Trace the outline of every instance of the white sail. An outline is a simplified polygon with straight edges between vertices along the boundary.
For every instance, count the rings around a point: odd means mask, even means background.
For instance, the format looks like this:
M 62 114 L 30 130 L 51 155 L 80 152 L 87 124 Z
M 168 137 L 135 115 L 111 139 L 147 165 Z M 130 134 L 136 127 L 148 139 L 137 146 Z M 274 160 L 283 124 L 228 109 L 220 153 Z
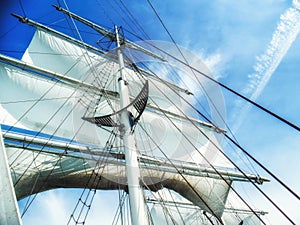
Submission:
M 87 127 L 77 132 L 83 122 L 81 118 L 85 105 L 78 104 L 78 99 L 87 100 L 84 95 L 78 94 L 85 92 L 89 94 L 88 90 L 83 90 L 68 86 L 58 80 L 32 74 L 15 67 L 1 64 L 1 101 L 12 103 L 1 106 L 23 126 L 34 131 L 51 134 L 72 140 L 83 141 L 89 141 L 88 144 L 101 144 L 103 148 L 109 133 L 98 128 L 96 132 L 95 126 L 85 123 Z M 208 147 L 204 147 L 209 141 L 199 132 L 199 128 L 209 136 L 212 131 L 194 124 L 187 120 L 169 117 L 147 109 L 135 131 L 137 142 L 137 146 L 141 153 L 153 156 L 161 156 L 204 164 L 208 164 L 207 159 L 203 157 Z M 24 56 L 23 60 L 36 66 L 43 66 L 55 72 L 79 79 L 89 76 L 96 77 L 89 74 L 92 70 L 91 68 L 108 59 L 86 51 L 82 48 L 38 29 Z M 208 210 L 213 209 L 218 216 L 222 214 L 229 187 L 223 180 L 207 178 L 201 178 L 203 181 L 190 177 L 191 185 L 200 193 L 196 194 L 179 186 L 185 182 L 181 176 L 152 170 L 143 169 L 142 174 L 149 184 L 153 185 L 153 181 L 158 181 L 171 188 L 175 181 L 179 183 L 174 189 L 191 200 L 196 198 L 198 194 L 202 197 L 204 202 L 195 199 L 196 204 Z M 44 170 L 47 175 L 47 171 L 57 160 L 57 156 L 37 153 L 37 157 L 27 152 L 20 157 L 14 158 L 19 150 L 15 148 L 8 148 L 11 161 L 16 174 L 23 174 L 22 169 L 26 168 L 33 159 L 36 163 L 25 172 L 28 179 L 23 178 L 23 185 L 29 182 Z M 169 87 L 156 81 L 150 84 L 150 102 L 154 103 L 166 110 L 181 113 L 176 111 L 172 101 L 162 101 L 163 94 L 153 84 L 164 86 L 164 93 L 173 92 Z M 75 167 L 69 168 L 70 171 L 80 173 L 82 166 L 76 167 L 83 162 L 78 159 L 71 163 Z M 108 103 L 105 99 L 98 105 L 102 109 L 109 109 Z M 127 69 L 127 73 L 131 75 L 128 79 L 135 79 L 136 85 L 138 78 L 133 72 Z M 64 156 L 57 168 L 72 160 Z M 116 179 L 112 169 L 106 176 L 110 179 Z M 53 173 L 54 179 L 60 179 L 61 173 Z M 197 160 L 192 159 L 198 151 L 202 151 Z M 136 93 L 137 88 L 132 88 L 132 94 Z M 113 91 L 113 85 L 105 87 Z M 116 105 L 115 99 L 110 99 L 113 105 Z M 22 113 L 30 109 L 23 118 Z M 112 71 L 116 65 L 112 61 Z M 52 114 L 56 116 L 49 120 Z M 98 134 L 96 140 L 94 134 Z M 19 195 L 24 197 L 25 188 L 24 193 Z M 60 168 L 64 171 L 69 169 Z M 12 104 L 15 100 L 19 102 Z M 102 69 L 100 65 L 97 69 Z M 178 96 L 173 96 L 178 100 Z M 213 163 L 213 159 L 208 163 Z M 15 175 L 16 180 L 19 175 Z M 90 57 L 85 58 L 86 54 Z
M 181 205 L 179 204 L 171 206 L 161 203 L 160 205 L 156 204 L 152 207 L 151 212 L 152 217 L 155 224 L 173 224 L 184 225 L 182 224 L 191 225 L 203 225 L 218 224 L 222 224 L 216 218 L 211 215 L 206 214 L 209 218 L 209 219 L 204 215 L 202 210 L 198 208 L 198 209 L 189 205 Z M 222 218 L 223 223 L 227 225 L 245 224 L 248 225 L 260 225 L 261 221 L 257 217 L 257 216 L 252 213 L 246 212 L 228 212 L 224 211 Z
M 118 115 L 113 113 L 120 111 L 116 82 L 119 66 L 115 60 L 113 51 L 108 54 L 100 54 L 72 41 L 42 29 L 37 29 L 22 58 L 24 64 L 18 63 L 11 65 L 4 62 L 0 62 L 0 81 L 1 119 L 2 131 L 17 197 L 21 199 L 30 195 L 55 188 L 84 188 L 108 190 L 122 189 L 127 191 L 127 181 L 124 156 L 124 148 L 121 144 L 120 127 L 99 127 L 82 119 L 84 117 L 94 117 L 112 114 L 118 124 Z M 233 170 L 233 166 L 222 152 L 215 126 L 200 121 L 189 116 L 187 91 L 170 82 L 142 72 L 128 66 L 124 70 L 131 100 L 135 99 L 143 87 L 146 79 L 149 84 L 148 102 L 139 121 L 132 129 L 139 154 L 141 185 L 150 191 L 160 193 L 163 188 L 176 192 L 175 197 L 194 207 L 178 210 L 177 206 L 154 205 L 151 211 L 154 224 L 193 224 L 210 224 L 213 220 L 217 225 L 221 220 L 227 225 L 242 222 L 246 224 L 259 224 L 252 214 L 241 212 L 234 216 L 227 213 L 229 194 L 233 180 L 247 180 L 244 175 Z M 258 177 L 250 175 L 250 179 L 254 180 Z M 94 177 L 98 182 L 89 182 Z M 109 140 L 113 135 L 114 141 Z
M 26 170 L 26 174 L 22 178 L 21 182 L 16 187 L 17 194 L 21 196 L 31 193 L 28 189 L 24 188 L 35 180 L 40 174 L 49 173 L 53 168 L 59 157 L 42 153 L 33 154 L 29 151 L 22 152 L 21 157 L 18 153 L 23 150 L 21 145 L 19 148 L 7 148 L 9 159 L 12 164 L 12 168 L 14 172 L 14 179 L 17 180 Z M 229 186 L 222 181 L 209 178 L 202 178 L 204 181 L 188 176 L 186 176 L 198 193 L 204 200 L 205 204 L 198 200 L 194 202 L 209 210 L 206 205 L 209 204 L 209 208 L 213 208 L 216 213 L 220 215 L 228 192 Z M 46 124 L 47 117 L 39 112 L 42 109 L 49 113 L 56 113 L 53 110 L 57 109 L 60 101 L 55 100 L 54 102 L 40 101 L 35 110 L 31 110 L 19 122 L 25 126 L 37 132 L 46 125 L 42 133 L 55 132 L 55 127 L 60 125 L 61 121 L 66 115 L 72 106 L 72 104 L 66 104 L 65 108 L 59 113 L 57 118 Z M 151 185 L 158 183 L 167 187 L 175 189 L 181 194 L 192 200 L 198 196 L 191 190 L 186 189 L 186 185 L 181 175 L 172 173 L 166 173 L 162 171 L 158 171 L 144 168 L 142 171 L 146 184 Z M 37 84 L 30 82 L 17 82 L 20 80 L 12 78 L 18 77 L 33 78 L 27 75 L 25 77 L 22 71 L 15 70 L 15 75 L 10 75 L 14 73 L 5 66 L 7 78 L 1 84 L 5 85 L 15 92 L 20 101 L 28 99 L 38 99 L 38 95 L 39 89 L 35 90 L 30 84 Z M 76 172 L 78 176 L 83 176 L 79 173 L 86 173 L 86 168 L 83 171 L 82 164 L 82 160 L 76 159 L 72 160 L 67 157 L 62 157 L 53 174 L 53 180 L 60 180 L 62 176 L 66 179 L 66 171 L 72 173 Z M 55 133 L 56 136 L 62 136 L 66 138 L 72 139 L 72 117 L 70 116 L 67 122 L 64 122 L 60 130 Z M 32 105 L 32 101 L 28 106 L 24 105 L 24 109 L 16 107 L 5 107 L 15 119 L 21 116 L 19 112 L 22 112 Z M 104 177 L 114 181 L 118 179 L 126 179 L 111 169 L 107 169 L 107 174 L 104 173 Z M 68 94 L 68 89 L 61 88 L 58 84 L 56 93 L 54 88 L 50 93 L 57 97 L 60 90 L 65 90 L 64 94 Z M 39 87 L 50 85 L 47 81 L 36 79 Z M 12 99 L 3 96 L 13 96 L 1 94 L 3 101 L 11 101 Z M 161 148 L 166 148 L 171 145 L 167 143 L 161 145 Z M 92 168 L 95 162 L 91 162 L 85 167 Z M 47 183 L 52 183 L 49 177 Z M 84 184 L 75 184 L 75 186 L 81 186 Z M 111 190 L 117 186 L 111 185 Z M 45 98 L 54 98 L 46 95 Z M 6 77 L 3 72 L 1 77 Z M 27 84 L 25 87 L 20 84 Z M 49 137 L 51 141 L 54 137 Z M 45 189 L 50 188 L 45 185 Z M 68 168 L 64 167 L 68 164 Z M 109 185 L 106 187 L 109 189 Z M 2 90 L 5 91 L 4 87 Z
M 117 71 L 117 65 L 116 63 L 88 51 L 83 48 L 40 30 L 37 30 L 29 46 L 24 55 L 23 60 L 38 66 L 46 65 L 47 69 L 75 78 L 79 78 L 89 83 L 93 84 L 96 77 L 100 80 L 104 80 L 103 76 L 109 75 L 101 73 L 105 64 L 110 64 L 111 68 L 107 73 L 112 73 L 109 79 L 108 84 L 105 89 L 114 91 L 113 82 L 115 71 Z M 211 135 L 209 129 L 204 129 L 201 127 L 197 127 L 186 119 L 169 119 L 162 113 L 158 114 L 153 112 L 153 110 L 148 110 L 142 118 L 141 125 L 136 128 L 138 134 L 137 141 L 140 150 L 147 151 L 158 147 L 149 139 L 149 146 L 145 146 L 141 143 L 141 136 L 144 136 L 141 126 L 154 136 L 151 138 L 161 147 L 168 156 L 187 160 L 184 156 L 191 158 L 190 154 L 204 145 L 208 140 L 199 132 L 199 128 L 210 137 Z M 74 126 L 82 124 L 81 117 L 85 113 L 86 107 L 76 103 L 79 99 L 86 104 L 91 104 L 98 99 L 97 93 L 91 92 L 85 89 L 78 89 L 64 88 L 62 84 L 55 85 L 56 81 L 45 81 L 41 79 L 32 78 L 32 83 L 28 77 L 16 75 L 16 78 L 12 78 L 17 84 L 25 86 L 29 92 L 36 93 L 35 99 L 38 99 L 38 95 L 42 95 L 46 90 L 51 89 L 44 98 L 62 98 L 60 101 L 40 103 L 53 109 L 58 108 L 50 105 L 55 103 L 63 104 L 66 99 L 70 98 L 68 103 L 72 102 L 77 105 L 74 106 L 73 119 Z M 150 95 L 149 103 L 154 106 L 159 107 L 167 111 L 181 115 L 183 114 L 174 106 L 174 102 L 181 102 L 180 98 L 169 86 L 150 78 Z M 126 73 L 130 84 L 130 89 L 133 96 L 137 94 L 141 86 L 139 79 L 132 70 L 126 69 Z M 103 103 L 98 104 L 102 114 L 111 112 L 110 107 L 105 98 L 102 98 Z M 157 156 L 163 156 L 159 149 L 152 153 Z M 91 125 L 85 124 L 86 129 L 96 130 Z M 77 135 L 76 139 L 81 141 L 80 135 Z M 71 130 L 69 124 L 65 130 Z M 113 106 L 117 104 L 111 99 Z M 47 110 L 51 116 L 52 110 Z M 164 95 L 172 99 L 167 100 Z M 176 128 L 171 124 L 175 122 Z M 93 131 L 90 135 L 94 136 Z M 34 121 L 36 116 L 33 115 Z M 83 132 L 85 136 L 87 132 Z M 191 144 L 189 140 L 193 140 Z M 188 138 L 183 138 L 183 135 Z M 64 127 L 66 123 L 61 126 Z M 66 109 L 65 115 L 68 110 Z
M 215 216 L 208 213 L 197 207 L 189 201 L 177 195 L 173 192 L 168 191 L 164 189 L 156 193 L 154 197 L 150 197 L 150 201 L 153 205 L 151 209 L 151 214 L 155 225 L 156 224 L 175 224 L 179 225 L 183 224 L 190 225 L 200 225 L 221 224 L 219 220 Z M 234 192 L 230 191 L 227 199 L 224 211 L 221 218 L 222 222 L 227 225 L 245 224 L 250 225 L 258 225 L 262 224 L 258 217 L 265 214 L 265 212 L 254 210 L 254 212 L 249 209 L 237 196 Z
M 266 214 L 266 212 L 255 209 L 250 210 L 246 205 L 237 195 L 237 194 L 232 191 L 230 191 L 228 197 L 225 207 L 226 209 L 223 214 L 223 217 L 222 217 L 226 224 L 238 224 L 240 223 L 250 225 L 258 225 L 262 224 L 260 218 L 261 216 Z

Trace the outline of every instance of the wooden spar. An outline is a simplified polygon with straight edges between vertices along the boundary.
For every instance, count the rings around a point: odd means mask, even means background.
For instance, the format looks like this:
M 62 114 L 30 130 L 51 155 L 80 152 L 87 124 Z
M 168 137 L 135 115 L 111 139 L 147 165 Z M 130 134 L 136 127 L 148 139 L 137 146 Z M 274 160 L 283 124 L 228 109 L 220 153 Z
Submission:
M 63 75 L 59 73 L 53 72 L 49 70 L 29 64 L 20 60 L 16 59 L 0 54 L 0 61 L 4 61 L 3 62 L 25 70 L 30 71 L 32 75 L 36 75 L 41 78 L 40 73 L 60 80 L 65 85 L 77 88 L 79 86 L 97 91 L 101 94 L 105 94 L 107 96 L 111 99 L 118 99 L 120 95 L 116 92 L 101 88 L 95 86 L 90 84 L 68 76 Z M 155 106 L 152 104 L 148 103 L 146 107 L 156 114 L 165 114 L 173 117 L 176 119 L 182 119 L 187 120 L 199 126 L 206 128 L 211 129 L 217 132 L 225 133 L 225 130 L 221 129 L 222 128 L 217 128 L 213 125 L 190 117 L 186 117 Z M 47 79 L 46 77 L 43 78 Z
M 61 155 L 62 151 L 68 150 L 68 157 L 77 157 L 76 153 L 80 152 L 84 154 L 85 159 L 91 160 L 92 159 L 98 160 L 98 157 L 106 156 L 110 164 L 123 165 L 124 163 L 121 159 L 125 158 L 124 153 L 120 152 L 108 151 L 104 149 L 99 149 L 92 145 L 88 145 L 83 143 L 72 143 L 69 141 L 54 140 L 41 137 L 36 137 L 25 134 L 2 130 L 3 139 L 12 141 L 6 145 L 18 148 L 22 148 L 24 144 L 27 145 L 26 149 L 32 151 L 41 151 L 41 147 L 53 149 L 49 150 L 44 149 L 43 152 L 55 155 Z M 221 179 L 219 175 L 211 168 L 207 166 L 190 162 L 185 162 L 177 160 L 170 160 L 169 163 L 166 159 L 144 155 L 138 155 L 138 159 L 141 167 L 146 166 L 153 170 L 157 170 L 158 169 L 165 172 L 169 172 L 178 173 L 174 166 L 180 170 L 184 174 L 199 177 L 208 177 L 217 179 Z M 234 181 L 249 182 L 249 179 L 259 184 L 270 180 L 262 178 L 254 174 L 246 174 L 247 177 L 240 173 L 231 169 L 228 169 L 220 167 L 216 167 L 217 171 L 226 179 Z M 17 143 L 24 143 L 21 145 Z M 96 148 L 98 150 L 92 150 Z
M 52 5 L 55 9 L 62 12 L 72 18 L 76 19 L 76 20 L 81 22 L 90 27 L 102 35 L 108 38 L 112 41 L 117 42 L 114 32 L 112 32 L 100 26 L 99 25 L 89 21 L 61 7 L 54 5 Z M 164 58 L 140 46 L 135 43 L 128 40 L 123 37 L 120 37 L 120 42 L 125 44 L 128 47 L 132 49 L 137 50 L 146 54 L 150 56 L 158 59 L 162 61 L 166 61 Z
M 116 61 L 116 58 L 112 58 L 112 56 L 113 55 L 106 54 L 102 51 L 90 45 L 76 39 L 67 35 L 50 28 L 37 22 L 21 16 L 16 14 L 11 14 L 15 17 L 18 18 L 20 22 L 24 23 L 37 28 L 46 32 L 50 33 L 74 44 L 80 47 L 82 47 L 92 51 L 93 52 L 102 56 L 106 56 L 111 57 L 111 61 L 112 60 Z M 163 83 L 165 83 L 172 88 L 173 88 L 188 95 L 192 95 L 192 94 L 189 90 L 182 88 L 175 84 L 165 80 L 164 81 Z M 138 66 L 138 70 L 145 76 L 149 76 L 154 79 L 158 81 L 162 80 L 160 79 L 159 79 L 152 73 L 139 67 Z

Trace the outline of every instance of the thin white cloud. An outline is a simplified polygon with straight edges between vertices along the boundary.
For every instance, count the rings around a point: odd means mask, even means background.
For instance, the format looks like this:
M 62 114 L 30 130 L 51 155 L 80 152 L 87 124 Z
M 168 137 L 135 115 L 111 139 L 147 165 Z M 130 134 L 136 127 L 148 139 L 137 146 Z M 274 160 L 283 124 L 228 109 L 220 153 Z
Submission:
M 256 62 L 254 66 L 253 65 L 254 72 L 248 76 L 249 78 L 249 82 L 243 93 L 250 97 L 254 102 L 262 92 L 265 87 L 273 74 L 291 46 L 296 38 L 300 30 L 300 14 L 299 9 L 300 5 L 299 2 L 294 0 L 293 2 L 293 6 L 288 9 L 280 16 L 280 20 L 270 42 L 267 47 L 264 53 L 256 58 Z M 244 119 L 244 117 L 250 107 L 243 107 L 242 112 L 239 110 L 240 119 L 236 122 L 234 131 L 236 130 Z M 241 101 L 237 101 L 237 108 L 240 109 L 241 107 Z
M 300 2 L 297 0 L 293 0 L 293 6 L 298 9 L 300 9 Z
M 254 73 L 249 75 L 250 81 L 247 88 L 244 93 L 248 94 L 251 93 L 251 99 L 254 100 L 260 95 L 267 83 L 285 55 L 292 44 L 296 38 L 300 30 L 300 11 L 293 7 L 288 9 L 280 18 L 280 21 L 272 37 L 271 41 L 268 45 L 265 53 L 261 55 L 256 58 L 257 62 L 254 66 Z

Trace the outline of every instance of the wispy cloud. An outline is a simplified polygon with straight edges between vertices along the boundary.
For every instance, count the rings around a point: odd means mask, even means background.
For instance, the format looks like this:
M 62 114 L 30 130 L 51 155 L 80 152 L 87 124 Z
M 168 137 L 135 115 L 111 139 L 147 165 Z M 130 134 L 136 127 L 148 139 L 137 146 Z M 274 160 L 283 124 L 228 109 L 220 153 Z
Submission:
M 294 0 L 293 2 L 293 6 L 289 8 L 280 16 L 280 20 L 270 42 L 267 46 L 265 52 L 261 55 L 256 57 L 256 62 L 254 66 L 253 65 L 254 72 L 248 76 L 249 82 L 247 86 L 242 92 L 248 96 L 252 96 L 250 98 L 255 101 L 262 92 L 265 87 L 273 74 L 291 46 L 296 38 L 300 30 L 300 11 L 299 13 L 300 3 Z M 235 125 L 236 130 L 240 125 L 243 120 L 245 115 L 249 108 L 250 107 L 244 107 L 241 114 L 240 109 L 239 112 L 240 118 Z M 242 107 L 241 102 L 237 102 L 237 109 L 239 109 Z
M 293 0 L 293 6 L 298 9 L 300 9 L 300 2 L 297 0 Z
M 281 15 L 280 20 L 276 29 L 272 37 L 271 41 L 268 45 L 265 53 L 261 55 L 256 58 L 257 62 L 254 66 L 254 73 L 249 75 L 250 81 L 247 88 L 244 93 L 248 94 L 251 93 L 251 98 L 254 100 L 259 96 L 274 72 L 278 66 L 292 44 L 296 38 L 300 30 L 300 14 L 299 10 L 293 7 L 288 9 L 285 13 Z

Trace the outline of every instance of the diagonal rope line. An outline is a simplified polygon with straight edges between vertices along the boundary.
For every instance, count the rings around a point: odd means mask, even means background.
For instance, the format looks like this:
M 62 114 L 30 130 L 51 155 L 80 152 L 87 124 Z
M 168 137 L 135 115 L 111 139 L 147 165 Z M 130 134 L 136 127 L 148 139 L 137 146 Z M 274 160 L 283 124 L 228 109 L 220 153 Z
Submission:
M 229 90 L 242 98 L 246 99 L 250 101 L 251 101 L 251 100 L 240 94 L 236 92 L 230 88 L 221 83 L 214 79 L 210 77 L 206 74 L 193 67 L 181 60 L 177 58 L 177 57 L 170 54 L 164 50 L 152 45 L 153 47 L 169 56 L 179 62 L 189 67 L 198 73 L 202 75 L 208 79 L 218 84 L 228 90 Z M 285 184 L 273 173 L 268 173 L 268 171 L 265 171 L 277 181 L 282 184 L 284 184 L 283 187 L 298 199 L 299 199 L 299 196 L 292 191 L 293 192 L 290 192 L 291 188 L 287 187 L 289 186 Z M 182 99 L 200 115 L 206 119 L 209 123 L 213 124 L 214 123 L 207 118 L 209 117 L 207 117 L 183 98 Z M 234 141 L 233 144 L 237 146 L 239 149 L 243 151 L 244 150 L 239 147 L 241 147 L 238 143 L 231 138 L 230 139 L 228 138 L 229 136 L 227 134 L 227 138 L 231 141 Z M 291 123 L 292 128 L 294 126 L 296 130 L 300 131 L 300 128 L 295 125 L 292 125 Z M 258 107 L 263 107 L 258 104 L 252 101 L 253 105 L 254 104 Z M 168 84 L 156 75 L 156 77 L 166 84 L 167 86 Z M 258 162 L 260 161 L 256 160 L 258 165 L 262 164 L 260 163 L 258 164 Z M 177 92 L 173 90 L 173 92 L 175 92 L 176 93 Z M 254 158 L 253 156 L 249 158 Z M 265 109 L 268 111 L 270 110 Z M 169 87 L 169 88 L 173 89 L 170 87 Z M 251 154 L 249 153 L 248 153 L 249 155 Z

